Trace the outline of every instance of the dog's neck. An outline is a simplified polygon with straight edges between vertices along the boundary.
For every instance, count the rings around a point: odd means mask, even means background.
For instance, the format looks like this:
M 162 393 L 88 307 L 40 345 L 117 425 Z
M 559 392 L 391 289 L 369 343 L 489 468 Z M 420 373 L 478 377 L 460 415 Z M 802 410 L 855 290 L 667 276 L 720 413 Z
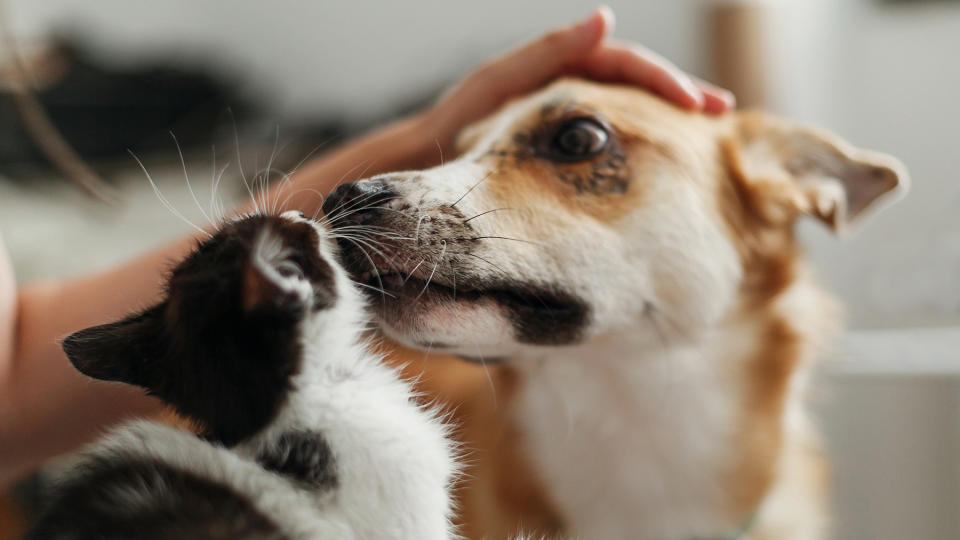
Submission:
M 693 538 L 697 532 L 725 530 L 728 522 L 722 512 L 722 486 L 714 485 L 727 457 L 717 454 L 720 449 L 736 447 L 731 440 L 735 433 L 737 392 L 721 358 L 704 343 L 660 347 L 658 351 L 625 334 L 601 344 L 556 353 L 548 358 L 515 361 L 521 377 L 515 418 L 526 435 L 540 473 L 561 513 L 584 537 L 617 538 L 627 531 L 642 531 L 648 526 L 689 525 L 689 531 L 651 529 L 649 537 Z
M 543 356 L 509 360 L 519 375 L 517 400 L 512 415 L 526 436 L 533 464 L 563 519 L 582 537 L 614 538 L 644 530 L 643 538 L 688 538 L 713 537 L 734 531 L 753 513 L 772 489 L 777 451 L 785 437 L 787 410 L 798 398 L 792 395 L 795 376 L 809 352 L 807 340 L 816 321 L 806 320 L 810 303 L 823 301 L 823 296 L 800 280 L 765 303 L 742 302 L 714 327 L 682 340 L 654 342 L 629 330 L 582 346 L 552 350 Z

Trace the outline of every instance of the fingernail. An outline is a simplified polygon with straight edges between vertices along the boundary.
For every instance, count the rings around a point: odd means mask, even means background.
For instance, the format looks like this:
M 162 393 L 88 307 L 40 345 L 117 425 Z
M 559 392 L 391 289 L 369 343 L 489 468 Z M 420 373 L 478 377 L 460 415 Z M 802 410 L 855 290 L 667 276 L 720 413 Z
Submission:
M 702 92 L 689 77 L 681 77 L 678 82 L 685 92 L 690 96 L 693 101 L 692 105 L 694 109 L 699 110 L 703 108 L 705 104 L 705 98 Z
M 615 15 L 611 7 L 605 4 L 601 4 L 596 8 L 595 13 L 599 13 L 607 23 L 607 27 L 611 30 L 613 29 L 615 22 Z
M 590 13 L 588 17 L 576 25 L 576 30 L 581 31 L 585 31 L 589 28 L 591 30 L 600 28 L 601 26 L 608 32 L 612 27 L 614 20 L 614 16 L 612 10 L 605 5 L 600 5 Z
M 719 96 L 724 103 L 731 109 L 736 108 L 736 98 L 734 94 L 730 91 L 725 89 L 719 89 Z

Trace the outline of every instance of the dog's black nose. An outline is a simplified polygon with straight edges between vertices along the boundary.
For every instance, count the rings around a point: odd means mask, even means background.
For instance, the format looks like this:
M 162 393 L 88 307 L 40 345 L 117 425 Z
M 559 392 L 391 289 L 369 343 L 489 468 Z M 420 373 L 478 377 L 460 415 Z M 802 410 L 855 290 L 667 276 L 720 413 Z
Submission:
M 394 198 L 395 194 L 383 180 L 365 180 L 341 185 L 327 196 L 322 205 L 322 210 L 330 220 L 340 214 L 359 215 L 377 208 L 386 202 Z

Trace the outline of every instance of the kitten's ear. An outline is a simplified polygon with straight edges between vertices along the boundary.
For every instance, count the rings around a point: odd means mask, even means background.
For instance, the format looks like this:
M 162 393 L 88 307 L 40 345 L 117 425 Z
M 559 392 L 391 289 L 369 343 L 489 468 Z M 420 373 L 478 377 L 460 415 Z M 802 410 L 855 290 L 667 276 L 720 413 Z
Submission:
M 75 368 L 86 375 L 100 380 L 121 382 L 142 386 L 146 385 L 146 367 L 160 356 L 162 317 L 166 304 L 162 303 L 137 314 L 115 322 L 89 328 L 73 333 L 62 342 L 62 348 Z
M 311 294 L 310 285 L 304 277 L 302 269 L 286 256 L 282 240 L 268 231 L 264 231 L 258 236 L 244 270 L 242 286 L 242 307 L 247 312 L 266 308 L 283 309 L 295 309 L 305 305 L 307 297 Z
M 857 149 L 830 134 L 797 125 L 761 113 L 750 112 L 737 115 L 735 135 L 727 141 L 726 148 L 734 178 L 739 184 L 748 204 L 764 219 L 775 224 L 786 224 L 802 213 L 819 218 L 835 231 L 842 231 L 881 199 L 893 200 L 892 195 L 905 193 L 909 180 L 903 165 L 894 158 L 880 153 Z

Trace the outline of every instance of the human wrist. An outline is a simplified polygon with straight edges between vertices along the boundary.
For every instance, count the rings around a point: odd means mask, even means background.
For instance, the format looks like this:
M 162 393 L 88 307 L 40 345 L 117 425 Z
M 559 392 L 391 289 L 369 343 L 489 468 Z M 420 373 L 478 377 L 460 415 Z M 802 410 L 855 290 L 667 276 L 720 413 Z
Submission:
M 399 119 L 362 137 L 344 149 L 349 158 L 348 162 L 356 161 L 356 155 L 373 160 L 365 170 L 365 174 L 369 175 L 397 170 L 419 168 L 430 165 L 432 161 L 439 161 L 434 115 L 429 109 Z
M 406 148 L 408 153 L 406 157 L 411 163 L 411 167 L 425 167 L 440 161 L 443 154 L 447 152 L 449 144 L 443 134 L 440 118 L 436 107 L 430 107 L 406 118 L 402 121 L 404 125 L 402 136 L 405 142 L 400 146 Z
M 5 368 L 14 348 L 14 332 L 16 324 L 17 289 L 15 277 L 12 265 L 6 250 L 2 235 L 0 235 L 0 370 Z

